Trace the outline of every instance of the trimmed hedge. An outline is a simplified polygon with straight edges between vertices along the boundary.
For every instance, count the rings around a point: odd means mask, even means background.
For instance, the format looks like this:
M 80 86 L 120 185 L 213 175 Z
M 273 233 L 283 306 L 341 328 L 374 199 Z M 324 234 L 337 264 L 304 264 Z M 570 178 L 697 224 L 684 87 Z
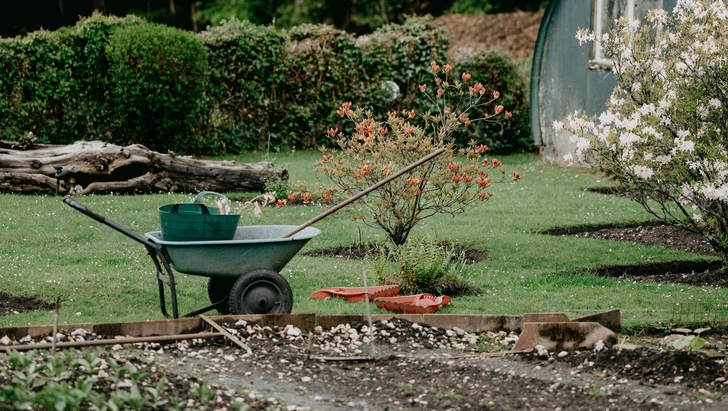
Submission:
M 213 152 L 230 152 L 234 153 L 264 147 L 270 133 L 275 133 L 275 114 L 278 110 L 278 97 L 285 79 L 282 54 L 287 40 L 285 36 L 269 26 L 260 26 L 244 21 L 233 19 L 200 34 L 208 54 L 209 78 L 208 89 L 203 102 L 204 107 L 200 116 L 198 132 L 207 142 L 205 151 Z
M 506 120 L 501 117 L 496 121 L 477 121 L 472 123 L 465 134 L 462 130 L 454 134 L 453 138 L 456 145 L 466 145 L 471 139 L 490 147 L 491 153 L 502 154 L 531 151 L 533 142 L 530 125 L 530 114 L 527 88 L 524 77 L 507 52 L 483 49 L 469 57 L 459 62 L 456 66 L 456 70 L 460 73 L 467 72 L 471 74 L 472 78 L 482 83 L 488 91 L 499 91 L 500 97 L 496 103 L 502 105 L 513 114 L 512 118 Z M 471 118 L 476 118 L 481 116 L 471 115 Z
M 188 32 L 158 24 L 145 24 L 136 26 L 125 26 L 116 29 L 110 39 L 106 51 L 109 62 L 110 86 L 109 84 L 111 110 L 116 117 L 111 140 L 118 144 L 141 143 L 153 150 L 170 150 L 191 151 L 201 147 L 197 144 L 191 144 L 187 137 L 192 134 L 198 115 L 199 103 L 206 89 L 207 77 L 207 55 L 200 38 Z
M 41 142 L 66 144 L 81 139 L 100 139 L 118 144 L 141 143 L 154 150 L 196 154 L 238 153 L 247 150 L 289 148 L 310 149 L 333 144 L 326 134 L 327 128 L 345 126 L 335 112 L 341 102 L 350 101 L 383 117 L 388 111 L 415 108 L 419 111 L 428 110 L 429 103 L 416 88 L 427 79 L 430 60 L 445 63 L 448 41 L 445 31 L 431 17 L 411 18 L 401 25 L 391 24 L 359 38 L 325 25 L 300 25 L 286 32 L 233 19 L 197 35 L 133 17 L 117 18 L 96 14 L 70 27 L 53 32 L 39 31 L 22 38 L 0 39 L 0 138 L 14 140 L 32 130 Z M 454 136 L 457 144 L 465 144 L 472 138 L 490 145 L 494 152 L 525 151 L 531 145 L 525 82 L 506 54 L 485 51 L 457 65 L 458 70 L 471 72 L 474 78 L 502 92 L 501 103 L 515 115 L 509 122 L 478 124 L 468 134 Z M 396 98 L 382 85 L 393 81 L 400 90 Z

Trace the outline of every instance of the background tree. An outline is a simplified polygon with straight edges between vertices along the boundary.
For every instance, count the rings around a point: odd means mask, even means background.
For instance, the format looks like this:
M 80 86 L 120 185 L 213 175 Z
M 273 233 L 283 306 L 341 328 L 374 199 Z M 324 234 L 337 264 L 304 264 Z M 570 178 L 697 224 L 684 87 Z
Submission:
M 41 29 L 54 30 L 64 26 L 73 26 L 81 17 L 88 17 L 96 10 L 104 14 L 110 14 L 121 17 L 134 14 L 147 20 L 193 31 L 203 30 L 209 24 L 217 24 L 223 19 L 228 20 L 234 16 L 241 20 L 248 20 L 257 24 L 273 24 L 285 28 L 304 23 L 318 23 L 329 24 L 339 29 L 358 34 L 367 33 L 387 23 L 402 23 L 406 16 L 420 16 L 428 14 L 437 16 L 447 13 L 498 13 L 518 10 L 535 11 L 545 6 L 546 0 L 444 0 L 440 1 L 424 0 L 83 0 L 34 0 L 14 1 L 0 1 L 0 37 L 12 37 Z

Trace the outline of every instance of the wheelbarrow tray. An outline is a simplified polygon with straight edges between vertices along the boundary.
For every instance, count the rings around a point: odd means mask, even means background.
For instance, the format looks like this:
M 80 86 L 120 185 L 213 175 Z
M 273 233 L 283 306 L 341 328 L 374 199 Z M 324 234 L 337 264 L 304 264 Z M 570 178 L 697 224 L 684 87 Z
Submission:
M 311 239 L 322 232 L 314 227 L 308 227 L 287 238 L 280 237 L 298 227 L 289 225 L 263 225 L 259 226 L 238 226 L 232 240 L 214 241 L 164 241 L 160 230 L 144 234 L 149 240 L 162 248 L 167 254 L 175 270 L 182 273 L 210 277 L 236 277 L 256 269 L 265 269 L 279 272 L 304 246 Z

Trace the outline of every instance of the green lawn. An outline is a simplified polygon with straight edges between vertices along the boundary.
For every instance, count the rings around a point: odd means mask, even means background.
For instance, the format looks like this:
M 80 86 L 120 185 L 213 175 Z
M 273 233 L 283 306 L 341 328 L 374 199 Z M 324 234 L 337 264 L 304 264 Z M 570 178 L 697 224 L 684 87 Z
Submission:
M 660 248 L 580 238 L 546 236 L 538 233 L 549 228 L 580 225 L 645 221 L 651 218 L 638 205 L 620 197 L 588 192 L 585 188 L 610 184 L 601 174 L 575 168 L 563 168 L 542 163 L 537 155 L 517 155 L 500 158 L 509 170 L 517 169 L 523 177 L 521 183 L 493 184 L 493 199 L 457 217 L 441 216 L 425 220 L 413 230 L 413 236 L 431 235 L 488 252 L 489 260 L 470 266 L 469 280 L 485 290 L 481 295 L 453 298 L 453 304 L 437 312 L 452 314 L 521 314 L 527 312 L 562 311 L 574 316 L 615 308 L 623 309 L 623 322 L 631 325 L 667 319 L 678 304 L 728 302 L 728 289 L 647 283 L 600 278 L 590 274 L 562 274 L 584 268 L 652 261 L 708 259 L 704 257 Z M 52 302 L 61 297 L 60 323 L 139 321 L 161 319 L 153 264 L 142 245 L 64 205 L 60 196 L 0 194 L 0 262 L 0 292 Z M 365 306 L 337 300 L 309 300 L 309 295 L 316 290 L 336 286 L 363 286 L 362 274 L 366 269 L 370 285 L 374 283 L 372 267 L 363 261 L 297 256 L 282 271 L 294 290 L 294 312 L 325 314 L 365 314 Z M 138 196 L 96 195 L 76 199 L 97 212 L 141 234 L 159 229 L 157 208 L 163 204 L 192 201 L 193 195 L 158 194 Z M 351 220 L 356 204 L 315 224 L 323 233 L 305 247 L 312 250 L 385 239 L 380 231 Z M 259 219 L 248 213 L 242 216 L 240 224 L 301 224 L 325 210 L 320 206 L 266 208 Z M 289 169 L 291 181 L 314 186 L 319 178 L 312 170 L 319 152 L 269 154 L 268 158 Z M 206 278 L 179 274 L 177 278 L 181 313 L 207 304 Z M 0 316 L 0 327 L 53 323 L 52 310 Z M 243 162 L 265 160 L 266 154 L 252 153 L 234 159 Z M 243 193 L 226 193 L 233 198 Z

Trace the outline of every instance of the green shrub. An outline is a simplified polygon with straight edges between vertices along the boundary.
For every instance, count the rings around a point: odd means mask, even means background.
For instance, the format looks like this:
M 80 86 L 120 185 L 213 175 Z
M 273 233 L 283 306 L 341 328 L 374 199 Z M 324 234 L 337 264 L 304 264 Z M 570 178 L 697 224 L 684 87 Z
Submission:
M 466 146 L 470 140 L 474 140 L 478 143 L 488 145 L 492 154 L 508 154 L 516 152 L 524 152 L 532 150 L 532 144 L 527 83 L 524 77 L 510 55 L 505 52 L 492 50 L 480 49 L 476 54 L 459 62 L 456 66 L 457 71 L 470 73 L 475 78 L 482 82 L 486 89 L 498 91 L 501 95 L 496 102 L 512 113 L 512 117 L 506 120 L 501 118 L 497 121 L 476 121 L 466 129 L 457 131 L 453 136 L 453 142 L 459 146 Z M 483 117 L 485 113 L 470 114 L 472 118 Z
M 129 16 L 122 18 L 95 13 L 91 16 L 80 20 L 75 26 L 61 29 L 58 32 L 66 41 L 73 51 L 74 57 L 70 64 L 73 73 L 74 91 L 73 99 L 64 110 L 68 119 L 67 124 L 74 128 L 70 142 L 80 139 L 92 139 L 103 140 L 109 138 L 111 130 L 110 125 L 114 123 L 114 117 L 109 111 L 108 105 L 110 80 L 109 75 L 109 61 L 106 54 L 106 48 L 115 29 L 124 26 L 136 26 L 144 23 L 143 19 L 133 16 Z
M 29 75 L 28 61 L 23 54 L 23 41 L 18 38 L 10 39 L 0 38 L 0 138 L 8 140 L 15 140 L 30 131 L 30 125 L 24 102 L 24 78 Z
M 158 24 L 145 23 L 138 25 L 121 27 L 115 30 L 106 49 L 109 62 L 111 106 L 117 121 L 112 130 L 112 141 L 119 144 L 141 143 L 154 150 L 169 149 L 187 151 L 191 148 L 204 151 L 205 141 L 192 141 L 189 137 L 197 120 L 198 109 L 207 79 L 207 56 L 201 39 L 191 33 Z
M 433 105 L 416 87 L 428 78 L 427 68 L 432 60 L 443 64 L 449 44 L 445 31 L 430 17 L 408 18 L 403 25 L 388 24 L 370 35 L 358 38 L 325 25 L 302 25 L 281 33 L 274 28 L 231 19 L 198 35 L 147 22 L 135 16 L 118 18 L 97 14 L 55 32 L 38 31 L 23 38 L 0 39 L 0 138 L 14 140 L 32 131 L 40 142 L 66 144 L 81 139 L 103 140 L 122 145 L 139 142 L 157 151 L 172 150 L 189 154 L 239 153 L 247 150 L 289 148 L 309 149 L 335 145 L 325 132 L 330 127 L 343 129 L 343 121 L 334 114 L 343 101 L 357 101 L 359 106 L 372 111 L 375 118 L 385 120 L 388 112 L 417 106 L 426 111 Z M 504 97 L 501 102 L 514 116 L 506 123 L 475 124 L 475 134 L 457 134 L 454 141 L 464 147 L 473 136 L 496 152 L 526 151 L 531 142 L 524 82 L 507 56 L 492 52 L 470 58 L 457 67 L 492 82 L 485 87 L 498 89 Z M 397 95 L 382 87 L 384 83 L 397 85 Z
M 234 19 L 199 34 L 209 55 L 209 83 L 205 99 L 205 111 L 201 113 L 198 133 L 206 136 L 212 149 L 218 152 L 238 153 L 242 151 L 264 147 L 275 123 L 274 113 L 284 78 L 282 51 L 286 41 L 285 36 L 268 26 L 260 26 Z
M 359 42 L 364 54 L 362 68 L 369 76 L 368 88 L 362 92 L 364 99 L 358 105 L 383 115 L 392 110 L 400 110 L 418 106 L 424 110 L 431 107 L 431 103 L 418 91 L 417 87 L 430 79 L 428 69 L 431 61 L 443 62 L 446 58 L 449 41 L 446 31 L 429 16 L 408 18 L 403 25 L 391 24 L 381 27 L 371 35 L 360 38 Z M 390 102 L 381 90 L 381 84 L 386 81 L 394 81 L 400 89 L 400 97 Z
M 74 58 L 73 51 L 57 33 L 45 31 L 36 31 L 21 39 L 3 40 L 2 46 L 3 50 L 0 57 L 4 80 L 0 81 L 0 88 L 3 92 L 3 102 L 0 108 L 0 125 L 4 136 L 17 138 L 32 130 L 41 142 L 59 141 L 64 143 L 72 140 L 70 128 L 66 123 L 65 108 L 75 100 L 71 63 Z
M 328 145 L 330 141 L 319 139 L 325 135 L 325 130 L 339 120 L 336 115 L 336 109 L 342 101 L 352 100 L 359 95 L 360 83 L 364 74 L 361 67 L 361 53 L 352 35 L 325 25 L 302 25 L 292 28 L 288 33 L 289 37 L 283 57 L 286 67 L 286 77 L 284 87 L 279 96 L 280 104 L 276 120 L 276 135 L 273 141 L 278 144 L 300 148 L 314 148 L 323 144 Z

